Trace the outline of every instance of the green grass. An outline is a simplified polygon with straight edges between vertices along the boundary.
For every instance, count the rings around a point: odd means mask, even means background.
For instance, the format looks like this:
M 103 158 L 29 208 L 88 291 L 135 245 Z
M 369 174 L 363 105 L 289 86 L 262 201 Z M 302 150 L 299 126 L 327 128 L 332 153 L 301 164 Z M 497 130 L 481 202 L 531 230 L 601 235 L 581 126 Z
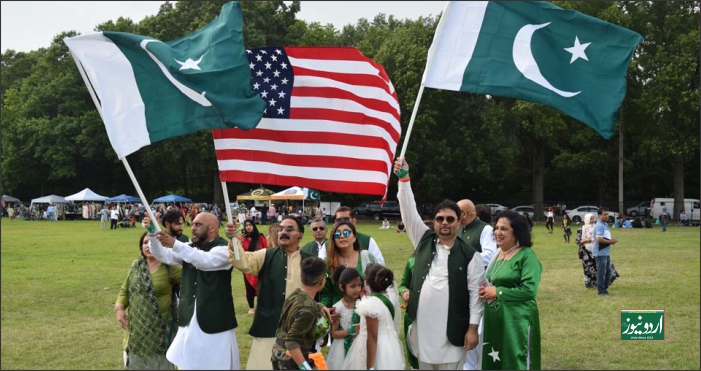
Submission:
M 567 245 L 559 234 L 547 235 L 543 224 L 534 227 L 534 250 L 544 265 L 538 298 L 542 338 L 542 364 L 544 369 L 699 369 L 699 275 L 699 227 L 670 227 L 665 234 L 659 229 L 612 229 L 613 236 L 622 241 L 613 248 L 612 259 L 622 277 L 610 288 L 611 297 L 598 297 L 595 290 L 588 290 L 583 286 L 581 266 L 574 243 Z M 131 263 L 138 255 L 138 238 L 143 229 L 99 230 L 99 221 L 29 222 L 4 218 L 2 222 L 1 253 L 2 304 L 1 309 L 2 369 L 122 369 L 122 331 L 114 317 L 113 304 Z M 620 341 L 620 309 L 666 309 L 666 341 Z M 359 230 L 372 235 L 378 242 L 388 266 L 400 279 L 406 259 L 413 251 L 408 236 L 389 230 L 378 230 L 379 224 L 359 224 Z M 253 315 L 248 315 L 242 273 L 234 271 L 232 283 L 239 326 L 236 331 L 243 368 L 246 364 L 252 338 L 247 334 Z M 311 241 L 311 233 L 307 233 L 303 242 Z

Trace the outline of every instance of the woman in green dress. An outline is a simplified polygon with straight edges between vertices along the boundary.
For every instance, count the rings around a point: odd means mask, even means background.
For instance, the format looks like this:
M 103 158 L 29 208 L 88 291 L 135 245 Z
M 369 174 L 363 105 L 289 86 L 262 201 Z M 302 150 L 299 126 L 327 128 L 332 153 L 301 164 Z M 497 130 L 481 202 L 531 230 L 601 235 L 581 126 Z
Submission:
M 491 261 L 486 272 L 486 278 L 478 292 L 481 299 L 485 300 L 482 363 L 482 369 L 487 370 L 509 369 L 514 370 L 541 369 L 541 357 L 539 315 L 536 298 L 542 270 L 542 264 L 532 250 L 531 236 L 525 217 L 513 211 L 507 210 L 500 215 L 494 230 L 495 240 L 500 252 Z
M 177 331 L 177 300 L 174 287 L 180 284 L 182 265 L 170 266 L 161 263 L 150 253 L 149 240 L 146 232 L 139 238 L 139 246 L 141 257 L 133 262 L 128 275 L 120 290 L 115 306 L 115 312 L 116 318 L 126 332 L 124 338 L 124 357 L 126 369 L 145 369 L 168 370 L 174 369 L 173 365 L 166 359 L 166 352 Z

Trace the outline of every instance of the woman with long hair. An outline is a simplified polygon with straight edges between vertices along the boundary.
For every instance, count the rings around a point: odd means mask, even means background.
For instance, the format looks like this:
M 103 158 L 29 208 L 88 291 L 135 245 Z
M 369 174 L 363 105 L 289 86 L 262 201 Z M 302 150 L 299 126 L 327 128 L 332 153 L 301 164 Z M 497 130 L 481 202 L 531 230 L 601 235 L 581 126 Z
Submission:
M 494 230 L 495 241 L 499 248 L 498 253 L 491 261 L 486 272 L 486 277 L 478 291 L 479 297 L 485 301 L 482 360 L 482 370 L 494 369 L 518 370 L 525 369 L 541 370 L 541 358 L 539 313 L 536 301 L 542 270 L 542 264 L 532 249 L 531 235 L 526 221 L 521 214 L 511 210 L 505 210 L 500 214 Z
M 358 241 L 355 226 L 352 222 L 347 222 L 343 221 L 333 226 L 327 248 L 327 255 L 326 262 L 329 275 L 334 271 L 337 266 L 343 265 L 343 266 L 357 269 L 360 275 L 364 277 L 365 268 L 371 263 L 377 263 L 376 258 L 366 250 L 362 250 Z M 333 284 L 332 280 L 328 280 L 326 285 L 320 294 L 320 302 L 330 308 L 339 300 L 343 298 L 343 293 L 338 286 Z
M 279 245 L 278 240 L 278 228 L 280 224 L 279 222 L 274 222 L 269 225 L 267 237 L 267 243 L 270 248 L 275 247 Z
M 265 236 L 261 235 L 258 230 L 255 221 L 252 219 L 246 219 L 243 224 L 242 232 L 238 238 L 244 251 L 249 251 L 251 252 L 268 248 L 268 242 Z M 254 307 L 254 301 L 257 294 L 257 290 L 258 276 L 244 273 L 244 280 L 246 292 L 246 296 L 249 307 L 248 314 L 253 314 L 255 310 Z
M 174 369 L 173 365 L 166 359 L 166 352 L 177 332 L 177 299 L 174 288 L 180 284 L 182 265 L 169 266 L 161 263 L 151 254 L 149 239 L 145 231 L 139 239 L 139 248 L 141 256 L 133 262 L 128 275 L 120 290 L 115 305 L 115 312 L 116 318 L 126 332 L 124 338 L 124 360 L 126 369 L 152 369 L 159 370 Z

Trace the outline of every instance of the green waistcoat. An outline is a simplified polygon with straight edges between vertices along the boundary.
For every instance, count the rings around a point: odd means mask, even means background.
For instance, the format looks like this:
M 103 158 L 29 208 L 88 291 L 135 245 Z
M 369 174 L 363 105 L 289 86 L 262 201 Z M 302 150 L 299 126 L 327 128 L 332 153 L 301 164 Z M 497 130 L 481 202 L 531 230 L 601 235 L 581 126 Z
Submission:
M 189 243 L 190 241 L 188 237 L 186 235 L 182 234 L 176 238 L 179 241 L 185 243 Z
M 319 246 L 316 240 L 313 240 L 301 248 L 302 251 L 310 255 L 311 256 L 317 256 L 318 258 L 319 250 Z M 327 245 L 328 239 L 324 239 L 323 244 L 323 245 Z
M 258 301 L 254 316 L 254 319 L 249 334 L 254 337 L 265 338 L 270 338 L 274 337 L 281 314 L 282 308 L 286 295 L 287 255 L 283 247 L 276 247 L 267 249 L 264 262 L 258 274 Z M 312 256 L 317 257 L 304 251 L 300 251 L 301 259 Z
M 182 267 L 181 286 L 179 308 L 179 326 L 185 326 L 189 325 L 194 309 L 195 301 L 197 306 L 197 321 L 203 332 L 211 334 L 237 328 L 237 322 L 235 314 L 232 294 L 231 279 L 232 267 L 226 270 L 204 271 L 198 269 L 189 263 L 183 262 Z M 203 251 L 209 251 L 216 246 L 225 246 L 229 243 L 221 237 L 217 237 L 199 249 Z
M 447 334 L 449 342 L 455 346 L 464 346 L 464 334 L 468 331 L 470 317 L 469 308 L 469 294 L 467 282 L 467 267 L 476 251 L 471 246 L 457 237 L 448 257 L 448 278 L 449 292 Z M 415 252 L 415 262 L 411 281 L 410 298 L 407 307 L 407 313 L 413 322 L 415 320 L 422 287 L 425 280 L 429 273 L 430 267 L 433 262 L 436 251 L 436 244 L 437 240 L 435 231 L 428 229 L 417 245 Z
M 369 248 L 369 244 L 371 236 L 361 233 L 357 232 L 359 233 L 356 233 L 356 236 L 359 242 L 361 249 L 366 250 L 370 249 Z
M 460 227 L 458 235 L 462 240 L 470 245 L 477 251 L 481 253 L 482 249 L 480 240 L 481 234 L 485 226 L 489 225 L 478 218 L 475 218 L 471 223 L 463 227 Z M 485 262 L 486 265 L 489 262 Z

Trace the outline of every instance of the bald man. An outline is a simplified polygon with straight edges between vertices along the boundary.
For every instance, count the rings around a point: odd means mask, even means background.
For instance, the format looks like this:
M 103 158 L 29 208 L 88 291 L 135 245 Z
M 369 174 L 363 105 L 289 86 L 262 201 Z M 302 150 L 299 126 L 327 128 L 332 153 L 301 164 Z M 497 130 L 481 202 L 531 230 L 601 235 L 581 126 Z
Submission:
M 486 268 L 497 250 L 493 232 L 493 227 L 489 224 L 481 220 L 477 216 L 474 203 L 468 199 L 463 199 L 457 203 L 461 211 L 460 220 L 461 225 L 458 234 L 459 237 L 470 245 L 481 254 Z M 463 366 L 463 370 L 472 370 L 481 369 L 481 363 L 480 358 L 482 351 L 482 333 L 483 321 L 481 318 L 478 329 L 480 340 L 478 344 L 474 349 L 467 351 L 466 360 Z
M 181 369 L 220 369 L 233 370 L 240 369 L 239 353 L 234 329 L 237 325 L 232 294 L 231 281 L 232 266 L 229 260 L 228 241 L 219 236 L 219 221 L 216 215 L 206 212 L 198 213 L 192 222 L 192 244 L 185 244 L 163 231 L 156 233 L 149 233 L 151 253 L 162 263 L 170 265 L 182 264 L 181 288 L 179 306 L 179 328 L 176 336 L 166 354 L 167 359 Z M 144 226 L 150 228 L 150 220 L 145 217 Z

